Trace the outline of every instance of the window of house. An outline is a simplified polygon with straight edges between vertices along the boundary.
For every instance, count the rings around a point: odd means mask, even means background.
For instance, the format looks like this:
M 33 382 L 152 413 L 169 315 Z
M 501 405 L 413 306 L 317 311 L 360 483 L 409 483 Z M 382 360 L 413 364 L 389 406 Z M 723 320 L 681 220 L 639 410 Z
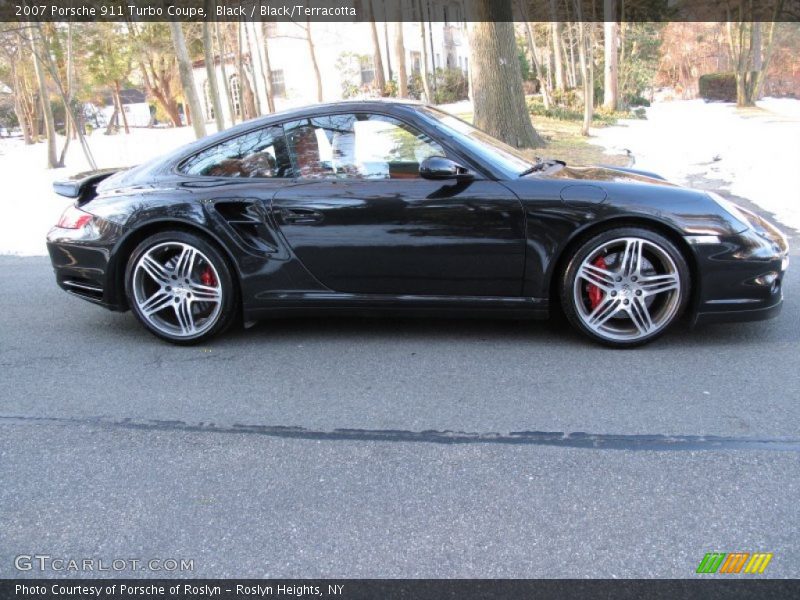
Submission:
M 421 53 L 417 51 L 410 51 L 410 57 L 412 68 L 412 72 L 417 73 L 421 73 Z
M 180 168 L 180 172 L 190 175 L 243 178 L 263 177 L 268 178 L 291 176 L 291 168 L 282 126 L 272 126 L 247 133 L 228 140 L 202 151 L 185 161 Z
M 446 155 L 443 148 L 425 134 L 394 118 L 382 115 L 359 113 L 355 114 L 344 114 L 301 120 L 286 124 L 286 136 L 295 176 L 307 178 L 407 179 L 419 177 L 419 165 L 426 157 Z
M 241 117 L 242 113 L 241 106 L 241 93 L 240 84 L 239 80 L 238 75 L 232 75 L 229 80 L 233 106 L 234 114 Z
M 286 93 L 284 74 L 284 72 L 281 68 L 281 70 L 271 70 L 271 83 L 273 95 L 277 97 L 285 97 Z
M 208 79 L 206 79 L 203 84 L 205 112 L 207 121 L 213 121 L 215 118 L 213 102 L 210 87 L 210 83 Z
M 370 56 L 363 56 L 359 58 L 360 66 L 360 75 L 361 85 L 368 85 L 372 84 L 375 78 L 375 70 L 373 58 Z

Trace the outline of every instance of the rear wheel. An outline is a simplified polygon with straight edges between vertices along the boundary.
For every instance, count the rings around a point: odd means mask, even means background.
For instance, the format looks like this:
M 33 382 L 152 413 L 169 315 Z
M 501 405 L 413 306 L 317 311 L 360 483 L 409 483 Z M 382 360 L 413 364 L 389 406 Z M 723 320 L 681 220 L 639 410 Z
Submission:
M 619 228 L 606 231 L 589 239 L 578 248 L 564 272 L 560 289 L 561 301 L 566 317 L 574 327 L 592 339 L 613 347 L 632 347 L 651 341 L 665 332 L 683 312 L 689 296 L 690 276 L 686 262 L 680 252 L 668 239 L 653 231 L 642 228 Z
M 197 343 L 224 331 L 235 318 L 237 301 L 236 290 L 228 264 L 214 245 L 199 236 L 186 232 L 174 231 L 158 233 L 144 240 L 132 253 L 126 269 L 126 292 L 129 304 L 139 321 L 151 332 L 161 338 L 177 344 Z

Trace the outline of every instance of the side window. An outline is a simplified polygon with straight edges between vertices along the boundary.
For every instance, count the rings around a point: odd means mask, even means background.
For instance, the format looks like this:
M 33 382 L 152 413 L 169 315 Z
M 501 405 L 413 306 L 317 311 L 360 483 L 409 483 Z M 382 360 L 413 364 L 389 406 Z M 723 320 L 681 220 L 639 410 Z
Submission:
M 184 162 L 180 168 L 181 172 L 190 175 L 245 178 L 270 178 L 291 176 L 291 168 L 282 126 L 273 126 L 244 134 L 202 151 Z
M 394 118 L 375 114 L 356 113 L 335 115 L 301 120 L 286 124 L 286 134 L 295 176 L 309 178 L 405 179 L 419 177 L 419 164 L 428 156 L 446 156 L 443 148 L 425 134 Z

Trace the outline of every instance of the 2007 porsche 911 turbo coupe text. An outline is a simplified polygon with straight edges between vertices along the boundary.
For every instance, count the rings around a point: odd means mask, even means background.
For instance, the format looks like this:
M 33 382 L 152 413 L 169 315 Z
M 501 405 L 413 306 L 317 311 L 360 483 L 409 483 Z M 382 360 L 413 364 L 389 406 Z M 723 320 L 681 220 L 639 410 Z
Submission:
M 777 315 L 782 303 L 782 283 L 788 262 L 787 240 L 772 224 L 714 194 L 675 186 L 655 174 L 621 168 L 573 167 L 556 160 L 534 160 L 433 106 L 405 102 L 357 101 L 297 109 L 248 122 L 196 142 L 168 155 L 128 170 L 94 172 L 54 185 L 57 192 L 77 199 L 48 234 L 48 246 L 58 284 L 67 291 L 116 311 L 130 308 L 143 325 L 158 337 L 177 343 L 199 342 L 219 333 L 238 320 L 250 321 L 272 315 L 385 311 L 404 314 L 545 317 L 558 307 L 573 326 L 590 338 L 612 346 L 633 346 L 655 339 L 685 314 L 693 321 L 759 320 Z

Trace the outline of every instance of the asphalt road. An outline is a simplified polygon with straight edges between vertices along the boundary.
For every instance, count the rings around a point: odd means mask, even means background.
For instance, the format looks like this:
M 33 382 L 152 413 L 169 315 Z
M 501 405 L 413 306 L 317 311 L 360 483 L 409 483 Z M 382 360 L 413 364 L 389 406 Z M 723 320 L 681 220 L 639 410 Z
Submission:
M 63 559 L 192 559 L 195 577 L 691 577 L 705 552 L 773 551 L 767 576 L 800 577 L 800 401 L 800 265 L 789 269 L 784 312 L 773 322 L 680 329 L 647 348 L 614 352 L 587 343 L 563 326 L 512 321 L 280 320 L 232 333 L 205 347 L 173 348 L 142 331 L 131 314 L 112 314 L 58 290 L 46 258 L 0 258 L 0 577 L 65 575 L 51 570 L 20 573 L 13 566 L 17 555 L 44 554 Z M 119 575 L 164 576 L 170 573 L 124 570 Z

